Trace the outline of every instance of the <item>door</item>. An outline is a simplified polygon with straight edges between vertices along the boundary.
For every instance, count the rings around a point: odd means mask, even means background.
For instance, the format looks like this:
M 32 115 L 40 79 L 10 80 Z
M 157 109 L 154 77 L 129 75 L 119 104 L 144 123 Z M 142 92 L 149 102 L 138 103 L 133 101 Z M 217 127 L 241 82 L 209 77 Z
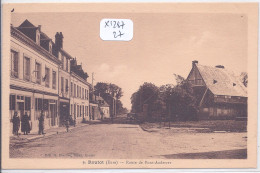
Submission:
M 20 116 L 20 118 L 21 120 L 24 115 L 24 102 L 19 102 L 17 103 L 18 105 L 18 112 Z
M 61 125 L 64 124 L 65 118 L 69 116 L 69 103 L 61 102 L 60 105 L 60 123 Z
M 51 116 L 50 114 L 51 118 L 51 126 L 55 126 L 56 124 L 56 112 L 55 108 L 56 104 L 54 105 L 55 104 L 50 104 L 50 112 Z

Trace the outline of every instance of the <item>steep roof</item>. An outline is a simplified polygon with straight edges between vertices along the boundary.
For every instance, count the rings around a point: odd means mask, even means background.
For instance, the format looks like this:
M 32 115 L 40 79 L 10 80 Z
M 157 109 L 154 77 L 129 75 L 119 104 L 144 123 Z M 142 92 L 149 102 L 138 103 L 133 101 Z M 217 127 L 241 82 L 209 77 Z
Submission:
M 211 92 L 216 95 L 221 95 L 236 96 L 247 97 L 247 88 L 243 85 L 238 76 L 235 75 L 234 72 L 228 70 L 224 68 L 220 68 L 208 66 L 200 65 L 198 64 L 196 65 L 205 83 Z
M 34 26 L 31 22 L 26 19 L 19 27 L 25 27 L 38 28 Z
M 100 104 L 100 106 L 105 107 L 109 107 L 108 103 L 100 96 L 96 96 L 96 100 L 98 101 L 102 101 L 104 103 Z

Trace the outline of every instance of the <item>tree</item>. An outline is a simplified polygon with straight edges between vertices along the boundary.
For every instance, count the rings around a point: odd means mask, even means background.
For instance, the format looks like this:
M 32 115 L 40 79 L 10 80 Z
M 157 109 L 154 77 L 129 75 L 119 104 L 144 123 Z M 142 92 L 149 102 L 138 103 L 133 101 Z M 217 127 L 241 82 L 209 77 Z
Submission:
M 248 84 L 248 74 L 246 72 L 242 72 L 240 75 L 240 80 L 244 85 L 246 88 Z
M 136 92 L 132 94 L 131 98 L 132 108 L 132 112 L 143 112 L 143 105 L 146 104 L 148 105 L 148 115 L 150 118 L 152 114 L 156 113 L 160 117 L 164 116 L 169 118 L 172 120 L 180 120 L 184 121 L 189 120 L 195 120 L 197 117 L 198 108 L 196 100 L 196 96 L 194 92 L 190 83 L 185 80 L 182 76 L 174 74 L 176 81 L 177 85 L 168 84 L 158 87 L 151 83 L 147 83 L 147 82 L 140 86 L 140 88 Z
M 178 85 L 182 84 L 185 80 L 185 78 L 179 75 L 174 73 L 173 75 L 174 75 L 177 85 Z
M 132 107 L 131 111 L 134 112 L 139 113 L 144 111 L 143 108 L 144 105 L 148 106 L 147 107 L 147 109 L 145 113 L 148 113 L 148 116 L 151 116 L 151 113 L 160 110 L 161 108 L 162 103 L 159 98 L 160 96 L 159 88 L 153 84 L 151 83 L 145 82 L 144 84 L 139 87 L 138 91 L 132 94 L 131 99 Z
M 95 85 L 94 90 L 94 94 L 96 95 L 100 95 L 110 106 L 110 113 L 114 112 L 113 111 L 113 100 L 116 99 L 116 112 L 120 114 L 123 109 L 123 105 L 120 99 L 123 95 L 122 89 L 118 86 L 114 84 L 110 83 L 99 82 Z
M 186 121 L 187 120 L 195 120 L 198 111 L 198 107 L 196 103 L 196 98 L 193 92 L 191 85 L 185 80 L 183 80 L 173 87 L 169 85 L 165 88 L 164 94 L 164 100 L 167 106 L 167 112 L 169 115 L 171 119 L 178 120 Z

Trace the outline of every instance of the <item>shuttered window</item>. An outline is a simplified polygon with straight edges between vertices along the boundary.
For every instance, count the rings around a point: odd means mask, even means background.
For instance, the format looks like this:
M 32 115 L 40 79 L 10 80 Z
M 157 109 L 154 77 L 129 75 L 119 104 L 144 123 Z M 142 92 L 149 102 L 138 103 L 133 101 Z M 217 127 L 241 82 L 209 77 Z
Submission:
M 16 52 L 12 50 L 11 51 L 11 76 L 14 77 L 18 78 L 18 52 Z
M 31 108 L 31 98 L 29 97 L 25 97 L 25 110 L 30 110 Z
M 15 107 L 16 99 L 15 95 L 10 95 L 9 106 L 10 111 L 11 110 L 15 110 Z
M 26 57 L 24 57 L 24 80 L 29 81 L 30 81 L 30 75 L 31 77 L 30 72 L 30 58 Z

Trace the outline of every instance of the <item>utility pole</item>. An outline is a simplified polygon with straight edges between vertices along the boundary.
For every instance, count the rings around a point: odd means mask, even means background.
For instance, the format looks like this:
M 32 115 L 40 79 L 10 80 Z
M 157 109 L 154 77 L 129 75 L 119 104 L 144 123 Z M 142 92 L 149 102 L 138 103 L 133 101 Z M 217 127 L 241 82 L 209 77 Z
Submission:
M 94 92 L 94 79 L 95 81 L 94 76 L 94 72 L 92 72 L 92 85 L 93 89 L 92 87 L 92 92 Z
M 171 92 L 170 94 L 169 107 L 169 128 L 170 130 L 171 122 L 171 105 L 172 99 L 171 101 L 172 97 L 171 99 Z

